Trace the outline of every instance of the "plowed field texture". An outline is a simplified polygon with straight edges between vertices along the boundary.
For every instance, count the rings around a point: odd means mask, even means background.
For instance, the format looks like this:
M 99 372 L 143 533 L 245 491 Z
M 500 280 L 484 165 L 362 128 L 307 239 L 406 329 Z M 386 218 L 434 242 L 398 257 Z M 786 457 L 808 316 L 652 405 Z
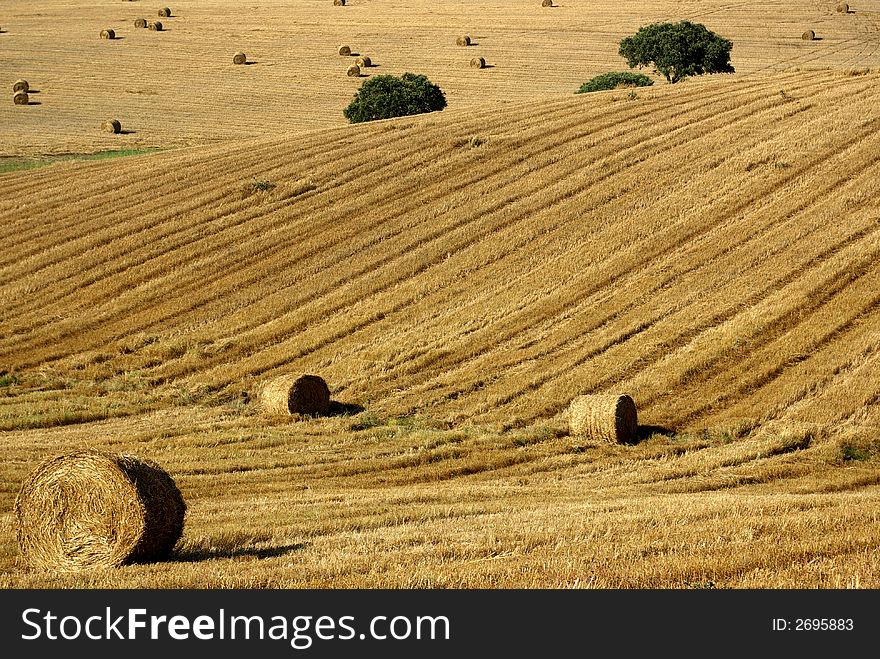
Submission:
M 269 0 L 250 7 L 222 0 L 184 1 L 162 20 L 149 3 L 6 0 L 0 10 L 0 79 L 30 81 L 32 106 L 1 102 L 0 257 L 0 587 L 879 588 L 880 580 L 880 1 L 853 2 L 847 15 L 826 2 L 564 1 L 545 9 L 539 1 L 471 2 Z M 25 569 L 19 558 L 13 503 L 24 479 L 44 458 L 85 446 L 152 459 L 173 475 L 189 506 L 183 536 L 168 561 L 70 574 Z M 626 70 L 617 42 L 650 22 L 687 18 L 733 41 L 734 74 L 706 76 L 671 85 L 651 71 L 653 87 L 575 95 L 580 83 L 607 70 Z M 442 112 L 348 126 L 341 112 L 364 79 L 347 78 L 340 43 L 374 60 L 364 74 L 420 72 L 443 89 L 450 105 Z M 639 409 L 639 441 L 613 445 L 569 432 L 567 408 L 578 394 L 629 393 Z M 270 416 L 259 406 L 259 389 L 275 375 L 317 373 L 331 386 L 331 414 L 322 417 Z M 162 32 L 133 28 L 140 17 L 164 22 Z M 100 123 L 119 118 L 123 134 L 102 133 Z M 469 69 L 471 56 L 484 56 L 491 68 Z M 233 65 L 234 52 L 245 51 L 250 65 Z M 99 39 L 108 27 L 121 39 Z M 474 45 L 454 45 L 466 32 Z

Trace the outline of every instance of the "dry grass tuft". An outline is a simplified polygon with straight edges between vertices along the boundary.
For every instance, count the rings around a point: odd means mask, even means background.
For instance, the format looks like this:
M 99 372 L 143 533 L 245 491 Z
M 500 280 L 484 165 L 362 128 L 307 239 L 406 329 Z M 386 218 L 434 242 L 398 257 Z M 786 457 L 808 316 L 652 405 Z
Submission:
M 636 407 L 632 398 L 625 394 L 597 394 L 576 397 L 571 403 L 569 409 L 569 427 L 571 436 L 585 436 L 590 439 L 615 443 L 631 443 L 635 441 L 638 427 Z
M 117 119 L 113 119 L 102 122 L 101 129 L 105 132 L 109 133 L 116 134 L 120 133 L 121 129 L 121 123 Z
M 247 59 L 245 53 L 241 52 L 236 52 L 233 57 L 233 63 L 237 65 L 242 65 L 246 63 Z
M 111 39 L 109 40 L 115 39 L 115 31 L 111 29 L 105 29 L 100 32 L 100 38 L 103 39 Z
M 125 455 L 113 455 L 89 450 L 53 457 L 40 464 L 24 481 L 14 506 L 21 559 L 28 567 L 66 572 L 98 567 L 116 567 L 127 563 L 155 561 L 167 557 L 182 533 L 186 506 L 183 498 L 172 478 L 160 467 L 152 462 Z
M 329 388 L 325 381 L 319 376 L 306 374 L 282 376 L 269 381 L 263 388 L 260 396 L 263 409 L 270 414 L 286 415 L 295 414 L 318 415 L 325 415 L 329 412 L 330 395 Z
M 486 64 L 484 57 L 476 57 L 471 59 L 470 63 L 470 67 L 473 68 L 480 69 L 485 68 Z

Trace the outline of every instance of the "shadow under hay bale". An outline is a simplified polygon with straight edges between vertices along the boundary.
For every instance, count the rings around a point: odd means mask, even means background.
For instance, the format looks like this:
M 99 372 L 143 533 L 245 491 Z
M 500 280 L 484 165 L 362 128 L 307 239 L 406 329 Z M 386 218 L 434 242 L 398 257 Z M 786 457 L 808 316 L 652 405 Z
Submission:
M 263 388 L 260 396 L 263 409 L 269 414 L 282 415 L 301 414 L 306 415 L 325 416 L 329 413 L 330 401 L 330 394 L 328 386 L 321 376 L 307 374 L 282 376 L 269 381 Z
M 155 463 L 131 456 L 110 454 L 89 450 L 53 457 L 40 464 L 25 480 L 15 502 L 18 541 L 22 560 L 28 567 L 66 572 L 166 559 L 182 534 L 186 507 L 183 497 L 170 475 Z
M 638 438 L 637 410 L 633 399 L 625 394 L 595 394 L 579 396 L 572 401 L 569 408 L 569 433 L 574 436 L 584 436 L 592 440 L 616 443 L 634 443 Z

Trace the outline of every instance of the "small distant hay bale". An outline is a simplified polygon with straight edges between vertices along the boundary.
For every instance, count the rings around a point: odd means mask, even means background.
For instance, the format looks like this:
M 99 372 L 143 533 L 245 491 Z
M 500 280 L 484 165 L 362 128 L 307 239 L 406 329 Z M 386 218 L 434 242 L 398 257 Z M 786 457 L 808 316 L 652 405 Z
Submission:
M 356 65 L 361 68 L 369 68 L 372 64 L 371 57 L 364 55 L 358 57 L 355 61 Z
M 170 17 L 171 15 L 171 9 L 166 7 L 165 8 L 161 8 L 158 12 L 158 16 L 161 17 Z
M 347 72 L 347 77 L 360 77 L 361 73 L 360 67 L 356 64 L 355 64 L 348 67 Z
M 269 381 L 261 390 L 261 401 L 263 409 L 269 414 L 284 415 L 298 414 L 313 415 L 325 415 L 329 412 L 330 395 L 329 388 L 322 377 L 315 375 L 306 374 L 282 376 Z
M 23 79 L 18 79 L 13 85 L 13 92 L 18 92 L 20 91 L 25 92 L 29 92 L 29 83 Z
M 814 30 L 806 30 L 802 35 L 802 39 L 805 40 L 814 40 L 816 36 Z
M 346 0 L 334 0 L 333 5 L 336 6 L 345 6 L 346 4 Z
M 340 56 L 350 56 L 351 54 L 351 49 L 349 46 L 345 45 L 340 45 L 337 51 Z
M 245 53 L 241 52 L 236 52 L 233 57 L 233 64 L 240 65 L 245 64 L 247 59 Z
M 14 505 L 20 554 L 23 561 L 29 567 L 65 572 L 102 567 L 116 567 L 128 563 L 156 561 L 167 557 L 182 534 L 186 507 L 185 501 L 171 476 L 155 463 L 128 455 L 115 455 L 89 450 L 53 457 L 43 462 L 25 479 Z
M 838 4 L 836 9 L 838 13 L 849 13 L 850 9 L 848 4 L 844 3 L 840 3 L 842 4 Z
M 135 20 L 134 25 L 137 28 L 146 28 L 148 23 L 146 19 L 144 18 L 139 18 Z
M 486 64 L 484 57 L 476 57 L 471 59 L 470 64 L 470 68 L 480 69 L 485 68 Z
M 569 408 L 569 427 L 571 435 L 584 436 L 590 439 L 615 443 L 631 443 L 637 438 L 637 411 L 633 399 L 625 394 L 595 394 L 579 396 L 572 401 Z
M 101 125 L 101 129 L 105 132 L 116 134 L 121 133 L 121 123 L 116 119 L 103 121 Z
M 542 0 L 542 7 L 552 7 L 553 5 L 552 0 Z
M 111 29 L 105 29 L 100 32 L 100 39 L 115 39 L 115 31 Z
M 29 105 L 29 96 L 27 92 L 22 91 L 14 92 L 13 99 L 13 103 L 16 105 Z
M 468 35 L 462 35 L 457 38 L 456 43 L 459 46 L 470 46 L 471 40 Z
M 161 22 L 157 21 L 155 22 L 150 22 L 148 26 L 148 29 L 152 31 L 161 31 L 163 30 L 163 26 Z

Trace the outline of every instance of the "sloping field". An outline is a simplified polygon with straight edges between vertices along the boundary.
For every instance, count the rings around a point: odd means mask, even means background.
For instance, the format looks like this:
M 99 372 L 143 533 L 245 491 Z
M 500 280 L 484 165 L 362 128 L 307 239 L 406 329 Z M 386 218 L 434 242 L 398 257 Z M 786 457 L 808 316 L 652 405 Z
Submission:
M 0 362 L 4 371 L 0 415 L 3 429 L 2 510 L 8 512 L 23 477 L 44 455 L 85 443 L 155 458 L 177 478 L 192 508 L 177 562 L 61 580 L 17 571 L 11 512 L 0 526 L 0 585 L 286 586 L 878 586 L 878 351 L 880 347 L 880 116 L 880 74 L 815 71 L 705 81 L 697 84 L 563 97 L 488 110 L 449 110 L 432 115 L 101 162 L 65 163 L 0 177 Z M 566 434 L 565 408 L 575 395 L 608 390 L 629 391 L 639 407 L 643 441 L 634 446 L 603 446 Z M 253 401 L 261 380 L 297 370 L 325 376 L 341 415 L 304 422 L 261 417 Z
M 172 6 L 172 18 L 158 18 L 159 3 L 5 0 L 0 15 L 0 82 L 8 92 L 16 79 L 25 77 L 36 91 L 31 107 L 0 103 L 0 157 L 200 144 L 241 137 L 269 135 L 344 124 L 342 112 L 361 82 L 344 74 L 352 58 L 339 57 L 336 46 L 347 43 L 355 53 L 368 54 L 376 65 L 363 74 L 400 74 L 407 71 L 425 74 L 445 91 L 451 108 L 489 108 L 497 104 L 573 93 L 582 82 L 599 73 L 627 68 L 617 52 L 619 41 L 651 21 L 688 19 L 702 23 L 733 42 L 732 62 L 739 74 L 822 66 L 880 66 L 880 1 L 866 0 L 851 3 L 853 14 L 837 14 L 835 0 L 732 2 L 725 0 L 660 0 L 622 3 L 609 0 L 568 0 L 553 8 L 542 8 L 539 0 L 499 0 L 475 3 L 470 0 L 351 0 L 346 7 L 335 7 L 330 0 L 269 0 L 246 6 L 230 0 L 184 0 Z M 111 136 L 99 131 L 102 120 L 119 118 L 126 134 Z M 163 32 L 134 28 L 135 19 L 161 20 Z M 474 71 L 467 66 L 472 56 L 484 56 L 491 68 Z M 251 64 L 237 67 L 231 61 L 235 51 L 245 51 Z M 471 34 L 474 45 L 465 49 L 454 44 L 461 33 Z M 111 41 L 98 38 L 102 29 L 113 28 L 119 38 Z M 807 43 L 800 38 L 805 29 L 814 29 L 819 39 Z

